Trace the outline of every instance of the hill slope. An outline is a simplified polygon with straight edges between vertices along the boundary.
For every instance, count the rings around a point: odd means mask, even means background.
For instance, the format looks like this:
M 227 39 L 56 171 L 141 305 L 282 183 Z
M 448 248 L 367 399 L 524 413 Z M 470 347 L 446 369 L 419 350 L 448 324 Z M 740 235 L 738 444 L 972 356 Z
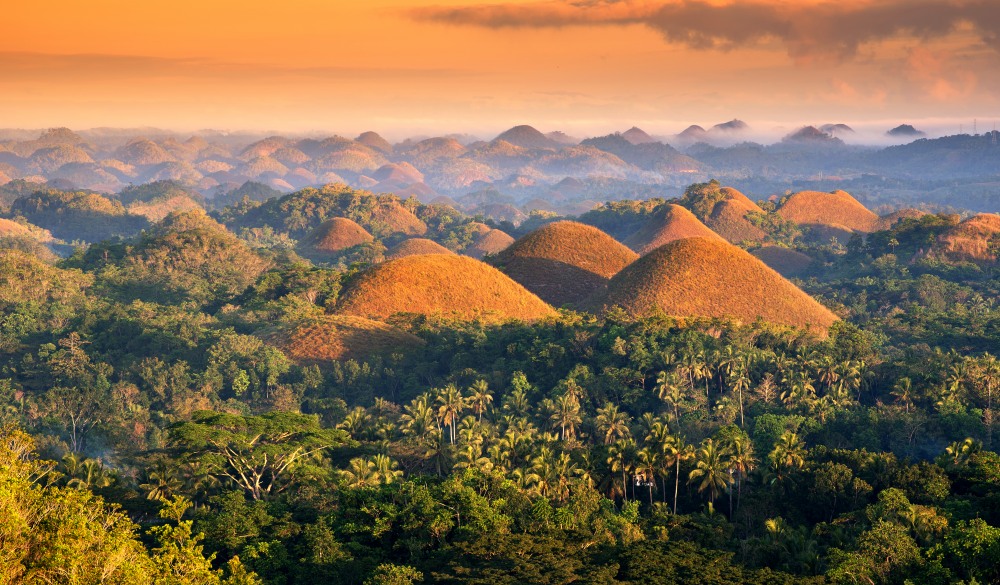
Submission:
M 838 190 L 831 193 L 812 191 L 804 191 L 793 194 L 787 200 L 776 212 L 784 218 L 805 225 L 817 225 L 845 227 L 855 231 L 867 233 L 875 230 L 879 219 L 877 215 L 870 211 L 848 193 Z
M 391 249 L 386 255 L 386 259 L 389 260 L 409 256 L 427 254 L 454 254 L 454 252 L 431 240 L 424 238 L 410 238 L 401 242 Z
M 608 279 L 637 258 L 636 254 L 597 228 L 572 221 L 559 221 L 544 226 L 520 239 L 496 256 L 492 264 L 547 302 L 557 306 L 578 303 L 605 287 Z
M 421 345 L 425 342 L 414 335 L 399 330 L 387 324 L 358 317 L 339 315 L 305 320 L 296 323 L 280 325 L 257 333 L 265 342 L 277 348 L 298 364 L 315 364 L 322 365 L 330 362 L 364 358 L 376 354 L 384 354 Z
M 323 253 L 336 253 L 351 247 L 374 241 L 373 236 L 357 223 L 347 218 L 337 217 L 325 221 L 301 241 L 300 245 L 314 252 Z
M 940 235 L 932 250 L 931 255 L 954 261 L 967 261 L 991 263 L 996 262 L 1000 253 L 1000 214 L 979 214 L 963 221 Z
M 688 238 L 669 243 L 644 256 L 611 279 L 606 294 L 592 300 L 589 304 L 595 309 L 604 310 L 617 306 L 634 316 L 643 316 L 660 312 L 677 316 L 729 317 L 746 323 L 760 318 L 773 323 L 826 330 L 837 319 L 835 315 L 753 256 L 739 248 L 718 239 Z
M 489 229 L 478 236 L 462 253 L 477 259 L 481 259 L 488 254 L 496 254 L 502 251 L 514 243 L 515 239 L 502 230 L 496 229 Z
M 698 218 L 687 209 L 675 204 L 667 204 L 654 212 L 651 216 L 639 230 L 624 240 L 624 244 L 640 254 L 645 254 L 675 240 L 694 237 L 702 237 L 721 240 L 723 238 L 703 224 Z
M 531 321 L 555 315 L 555 311 L 540 299 L 491 266 L 465 256 L 435 254 L 404 257 L 375 266 L 355 278 L 340 296 L 338 309 L 341 314 L 375 318 L 385 318 L 398 313 L 413 313 L 500 322 L 512 319 Z

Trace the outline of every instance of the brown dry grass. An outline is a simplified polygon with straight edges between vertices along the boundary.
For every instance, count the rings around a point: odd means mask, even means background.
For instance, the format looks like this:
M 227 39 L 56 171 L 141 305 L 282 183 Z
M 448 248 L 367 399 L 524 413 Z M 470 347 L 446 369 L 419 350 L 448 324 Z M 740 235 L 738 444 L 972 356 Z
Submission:
M 560 221 L 545 225 L 515 242 L 496 257 L 493 263 L 508 275 L 547 302 L 556 306 L 573 305 L 582 301 L 606 286 L 608 279 L 638 258 L 636 254 L 604 232 L 591 226 L 571 221 Z
M 411 313 L 468 319 L 481 319 L 488 322 L 500 322 L 514 319 L 528 321 L 554 316 L 555 312 L 550 306 L 496 269 L 486 264 L 466 256 L 436 254 L 404 257 L 375 266 L 356 277 L 346 288 L 338 302 L 339 313 L 380 319 L 401 313 Z
M 843 226 L 852 230 L 868 233 L 874 231 L 879 218 L 849 194 L 841 190 L 830 193 L 811 191 L 804 191 L 791 195 L 785 203 L 776 211 L 784 218 L 804 225 L 815 224 L 837 226 Z
M 386 255 L 386 259 L 390 260 L 409 256 L 425 254 L 454 254 L 454 252 L 431 240 L 424 238 L 410 238 L 398 244 L 389 251 Z
M 488 229 L 463 251 L 463 253 L 477 259 L 481 259 L 489 254 L 497 254 L 506 249 L 515 242 L 514 238 L 501 230 L 497 229 L 490 229 L 486 226 Z
M 1000 250 L 1000 215 L 994 214 L 979 214 L 960 223 L 940 235 L 932 255 L 955 261 L 967 261 L 992 263 L 997 261 Z
M 734 197 L 717 203 L 706 223 L 708 227 L 731 243 L 737 243 L 747 241 L 762 241 L 767 236 L 764 231 L 750 222 L 746 217 L 749 212 L 763 212 L 759 207 L 740 193 L 738 198 Z M 736 191 L 724 187 L 723 191 L 729 190 Z
M 27 227 L 8 219 L 0 218 L 0 237 L 19 236 L 27 236 L 31 235 L 31 231 Z
M 591 307 L 604 311 L 617 306 L 634 316 L 644 316 L 661 312 L 677 316 L 727 317 L 746 323 L 760 318 L 770 322 L 825 331 L 837 319 L 835 315 L 755 257 L 741 249 L 718 239 L 688 238 L 672 242 L 642 257 L 611 280 L 606 294 L 591 301 Z
M 295 362 L 302 365 L 308 364 L 325 365 L 331 362 L 365 358 L 372 355 L 385 354 L 420 346 L 425 343 L 422 339 L 384 323 L 358 317 L 339 315 L 305 320 L 269 328 L 257 333 L 265 342 L 279 349 Z
M 811 257 L 795 250 L 779 246 L 765 246 L 752 251 L 751 253 L 771 268 L 786 277 L 793 276 L 801 274 L 807 270 L 813 265 L 814 261 Z
M 392 232 L 415 236 L 424 235 L 427 231 L 427 225 L 397 201 L 387 200 L 380 202 L 373 212 L 371 221 L 389 227 Z
M 624 240 L 625 245 L 642 255 L 650 252 L 674 240 L 696 237 L 712 238 L 722 240 L 723 238 L 705 225 L 692 213 L 687 209 L 675 204 L 667 204 L 653 213 L 649 220 L 636 232 Z
M 349 219 L 339 217 L 330 219 L 324 222 L 302 240 L 301 244 L 305 247 L 318 252 L 335 253 L 351 247 L 374 241 L 373 236 L 357 223 Z
M 897 223 L 905 219 L 919 219 L 927 214 L 927 212 L 911 208 L 904 208 L 896 211 L 884 216 L 880 217 L 876 225 L 876 230 L 881 231 L 891 229 Z

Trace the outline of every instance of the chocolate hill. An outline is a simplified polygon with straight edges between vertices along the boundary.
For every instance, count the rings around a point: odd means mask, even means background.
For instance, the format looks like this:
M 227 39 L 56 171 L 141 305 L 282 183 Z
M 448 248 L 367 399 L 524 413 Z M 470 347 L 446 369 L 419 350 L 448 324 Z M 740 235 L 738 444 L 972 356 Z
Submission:
M 807 255 L 797 251 L 780 246 L 764 246 L 750 252 L 771 268 L 786 277 L 797 276 L 808 270 L 814 263 L 814 259 Z
M 280 350 L 296 363 L 305 364 L 327 365 L 331 362 L 363 358 L 378 354 L 386 354 L 423 345 L 424 341 L 413 335 L 399 330 L 387 324 L 358 317 L 339 315 L 328 315 L 315 319 L 309 319 L 266 329 L 256 334 L 268 344 Z
M 342 314 L 381 319 L 400 313 L 410 313 L 499 322 L 510 320 L 532 321 L 556 315 L 553 308 L 493 267 L 468 257 L 456 255 L 433 254 L 404 257 L 377 265 L 359 275 L 346 287 L 338 302 L 338 311 Z
M 479 224 L 487 228 L 486 231 L 480 233 L 472 243 L 462 253 L 477 259 L 481 259 L 488 254 L 497 254 L 504 250 L 514 243 L 515 239 L 502 230 L 489 228 L 483 224 Z
M 410 256 L 426 254 L 454 254 L 454 252 L 443 246 L 431 240 L 424 238 L 410 238 L 401 242 L 391 249 L 386 255 L 386 259 L 389 260 Z
M 571 221 L 560 221 L 545 225 L 515 242 L 495 257 L 492 263 L 508 275 L 547 302 L 556 306 L 575 305 L 604 288 L 611 277 L 637 258 L 636 254 L 610 236 L 594 227 Z
M 860 232 L 867 233 L 875 230 L 879 218 L 849 194 L 841 190 L 830 193 L 811 191 L 804 191 L 791 195 L 777 211 L 782 217 L 802 225 L 820 225 L 841 227 Z
M 636 317 L 660 313 L 677 316 L 728 317 L 747 323 L 759 318 L 769 322 L 824 331 L 837 319 L 835 315 L 755 257 L 737 247 L 718 239 L 696 237 L 677 240 L 659 248 L 644 256 L 611 279 L 606 294 L 596 297 L 588 303 L 593 309 L 605 311 L 617 306 Z
M 687 209 L 675 204 L 667 204 L 652 213 L 650 217 L 639 230 L 624 240 L 624 244 L 640 254 L 645 254 L 675 240 L 694 237 L 702 237 L 721 240 L 723 238 L 703 224 L 698 218 Z
M 373 236 L 357 223 L 347 218 L 337 217 L 324 222 L 299 243 L 302 248 L 314 252 L 327 254 L 340 252 L 351 247 L 374 241 Z

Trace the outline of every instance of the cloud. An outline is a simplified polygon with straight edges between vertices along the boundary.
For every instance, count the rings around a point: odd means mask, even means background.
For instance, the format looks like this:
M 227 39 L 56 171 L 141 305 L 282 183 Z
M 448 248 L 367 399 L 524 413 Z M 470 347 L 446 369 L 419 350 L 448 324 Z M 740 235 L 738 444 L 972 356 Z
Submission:
M 915 47 L 911 51 L 907 61 L 906 72 L 909 78 L 916 82 L 929 97 L 938 101 L 947 102 L 968 97 L 974 93 L 979 83 L 978 77 L 974 72 L 956 64 L 950 54 L 946 52 L 935 52 L 923 47 Z
M 525 4 L 486 4 L 458 7 L 431 6 L 409 10 L 409 17 L 421 21 L 493 28 L 547 28 L 580 25 L 592 26 L 642 24 L 659 32 L 666 40 L 701 50 L 729 50 L 775 40 L 784 44 L 789 55 L 800 62 L 830 58 L 842 60 L 855 56 L 861 46 L 905 36 L 923 39 L 941 38 L 960 30 L 968 30 L 976 41 L 1000 50 L 1000 13 L 994 0 L 850 0 L 810 3 L 755 0 L 720 4 L 703 0 L 677 0 L 670 2 L 644 2 L 636 0 L 552 0 Z

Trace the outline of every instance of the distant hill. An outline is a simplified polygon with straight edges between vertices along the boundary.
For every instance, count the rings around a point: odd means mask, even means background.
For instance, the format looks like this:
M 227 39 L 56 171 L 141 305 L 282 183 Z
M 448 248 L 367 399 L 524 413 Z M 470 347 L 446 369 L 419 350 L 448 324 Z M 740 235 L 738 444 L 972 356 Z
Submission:
M 926 212 L 911 208 L 905 208 L 883 216 L 876 222 L 876 230 L 880 231 L 890 229 L 897 223 L 905 219 L 918 219 L 928 214 Z
M 838 318 L 832 313 L 752 255 L 720 239 L 688 238 L 669 243 L 644 256 L 612 278 L 605 294 L 590 301 L 593 308 L 604 311 L 618 306 L 630 315 L 641 316 L 662 313 L 675 316 L 728 317 L 747 323 L 760 319 L 774 323 L 809 328 L 823 333 Z
M 700 170 L 703 166 L 700 162 L 678 151 L 670 145 L 652 141 L 635 144 L 619 133 L 606 136 L 584 140 L 580 145 L 593 147 L 614 155 L 626 163 L 634 165 L 642 169 L 664 173 Z
M 917 138 L 926 136 L 926 133 L 917 129 L 911 125 L 907 124 L 902 124 L 886 132 L 887 135 L 892 137 L 911 138 Z
M 361 134 L 355 139 L 358 142 L 385 154 L 390 154 L 394 151 L 392 144 L 388 142 L 385 138 L 374 132 L 369 131 Z
M 539 131 L 531 126 L 527 125 L 518 125 L 502 133 L 495 138 L 494 141 L 505 141 L 520 147 L 532 149 L 552 149 L 559 148 L 561 144 L 549 138 Z
M 637 258 L 636 254 L 610 236 L 591 226 L 571 221 L 558 221 L 544 226 L 519 239 L 494 257 L 491 263 L 545 301 L 555 306 L 575 305 L 605 287 L 608 279 Z
M 843 141 L 813 126 L 806 126 L 784 137 L 781 142 L 788 143 L 812 144 L 835 145 L 844 145 Z
M 422 339 L 384 323 L 358 317 L 339 315 L 327 315 L 319 318 L 309 319 L 268 328 L 255 334 L 264 341 L 280 350 L 297 364 L 328 366 L 334 361 L 359 360 L 376 355 L 385 355 L 418 347 L 425 343 Z
M 734 119 L 728 122 L 717 124 L 712 127 L 712 131 L 726 132 L 728 133 L 748 131 L 749 127 L 748 124 L 738 119 Z
M 383 319 L 399 313 L 410 313 L 497 322 L 512 320 L 532 321 L 556 315 L 555 310 L 495 268 L 466 256 L 435 254 L 431 255 L 409 256 L 379 264 L 356 276 L 347 286 L 340 296 L 337 307 L 341 314 Z
M 655 142 L 655 140 L 647 133 L 641 129 L 634 126 L 621 134 L 622 137 L 633 145 L 643 144 Z
M 700 237 L 722 240 L 722 237 L 703 224 L 698 218 L 687 209 L 679 205 L 673 204 L 666 204 L 657 209 L 639 230 L 624 240 L 625 245 L 642 255 L 650 252 L 672 241 L 685 238 Z
M 846 192 L 839 190 L 830 193 L 811 191 L 804 191 L 793 194 L 778 208 L 777 213 L 784 218 L 802 225 L 820 225 L 842 228 L 867 233 L 875 230 L 879 218 Z

